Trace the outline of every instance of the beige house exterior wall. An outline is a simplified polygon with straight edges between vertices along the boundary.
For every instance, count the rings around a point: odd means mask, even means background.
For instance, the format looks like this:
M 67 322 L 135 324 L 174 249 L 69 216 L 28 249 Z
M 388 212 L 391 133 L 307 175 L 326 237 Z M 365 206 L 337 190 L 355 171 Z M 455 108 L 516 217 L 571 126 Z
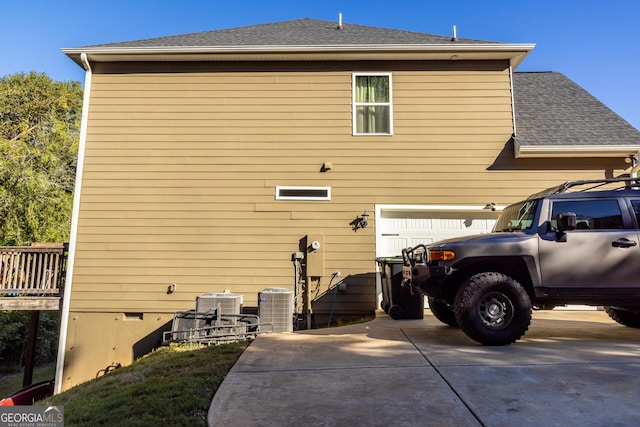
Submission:
M 257 292 L 269 287 L 293 288 L 294 275 L 291 257 L 306 235 L 323 237 L 324 285 L 333 271 L 340 269 L 343 277 L 375 271 L 375 205 L 483 205 L 490 201 L 503 206 L 539 190 L 567 180 L 609 177 L 623 172 L 623 159 L 514 159 L 511 138 L 514 131 L 510 71 L 507 62 L 368 62 L 227 64 L 95 65 L 89 108 L 88 127 L 73 276 L 63 390 L 94 377 L 99 369 L 116 362 L 129 365 L 138 354 L 135 345 L 170 321 L 174 312 L 194 309 L 196 295 L 227 290 L 244 295 L 244 306 L 257 306 Z M 391 72 L 394 134 L 389 136 L 352 136 L 352 72 Z M 275 186 L 331 186 L 331 201 L 276 201 Z M 370 212 L 369 227 L 354 231 L 349 223 L 364 211 Z M 331 171 L 320 171 L 324 162 L 332 163 Z M 166 292 L 170 284 L 176 284 L 175 293 Z

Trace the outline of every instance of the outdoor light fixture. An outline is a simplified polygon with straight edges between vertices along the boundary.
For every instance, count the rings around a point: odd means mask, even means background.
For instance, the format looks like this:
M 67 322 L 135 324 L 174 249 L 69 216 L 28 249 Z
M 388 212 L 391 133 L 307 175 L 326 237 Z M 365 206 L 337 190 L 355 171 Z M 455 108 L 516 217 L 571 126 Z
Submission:
M 328 162 L 324 162 L 321 167 L 320 171 L 323 172 L 327 172 L 333 169 L 332 163 Z
M 362 213 L 359 224 L 361 228 L 366 228 L 368 224 L 368 219 L 369 215 L 366 211 L 366 210 Z
M 625 163 L 630 164 L 635 168 L 637 165 L 638 167 L 638 159 L 636 155 L 632 154 L 631 154 L 626 157 L 625 158 Z
M 352 227 L 354 231 L 360 228 L 366 228 L 368 225 L 368 219 L 369 215 L 365 210 L 360 216 L 355 218 L 350 224 Z

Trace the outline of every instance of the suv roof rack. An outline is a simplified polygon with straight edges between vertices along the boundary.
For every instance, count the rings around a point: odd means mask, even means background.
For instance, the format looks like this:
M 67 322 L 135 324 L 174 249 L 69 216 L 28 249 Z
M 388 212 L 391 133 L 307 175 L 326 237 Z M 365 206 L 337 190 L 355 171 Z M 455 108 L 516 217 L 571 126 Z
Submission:
M 601 179 L 595 180 L 591 180 L 569 181 L 557 186 L 552 187 L 531 195 L 527 199 L 532 199 L 566 192 L 571 188 L 579 186 L 591 185 L 590 187 L 579 190 L 580 191 L 588 191 L 612 183 L 620 183 L 625 184 L 611 189 L 619 189 L 623 188 L 627 189 L 636 188 L 640 188 L 640 178 L 632 178 L 629 177 L 625 178 Z

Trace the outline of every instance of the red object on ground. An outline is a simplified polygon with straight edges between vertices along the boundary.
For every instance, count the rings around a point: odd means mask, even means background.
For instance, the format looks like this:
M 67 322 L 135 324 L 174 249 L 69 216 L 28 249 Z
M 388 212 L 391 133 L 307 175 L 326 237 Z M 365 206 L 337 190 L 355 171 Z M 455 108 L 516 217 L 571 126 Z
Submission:
M 6 398 L 1 400 L 0 401 L 0 406 L 15 406 L 12 398 Z

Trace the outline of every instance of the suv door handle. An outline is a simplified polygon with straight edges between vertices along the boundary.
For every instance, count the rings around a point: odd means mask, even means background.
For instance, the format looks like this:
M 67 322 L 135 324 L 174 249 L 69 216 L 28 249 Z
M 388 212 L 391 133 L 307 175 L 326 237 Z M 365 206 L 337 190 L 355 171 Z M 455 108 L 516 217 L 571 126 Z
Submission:
M 616 241 L 613 241 L 612 244 L 613 247 L 623 248 L 627 248 L 637 246 L 637 242 L 625 238 L 621 238 Z

